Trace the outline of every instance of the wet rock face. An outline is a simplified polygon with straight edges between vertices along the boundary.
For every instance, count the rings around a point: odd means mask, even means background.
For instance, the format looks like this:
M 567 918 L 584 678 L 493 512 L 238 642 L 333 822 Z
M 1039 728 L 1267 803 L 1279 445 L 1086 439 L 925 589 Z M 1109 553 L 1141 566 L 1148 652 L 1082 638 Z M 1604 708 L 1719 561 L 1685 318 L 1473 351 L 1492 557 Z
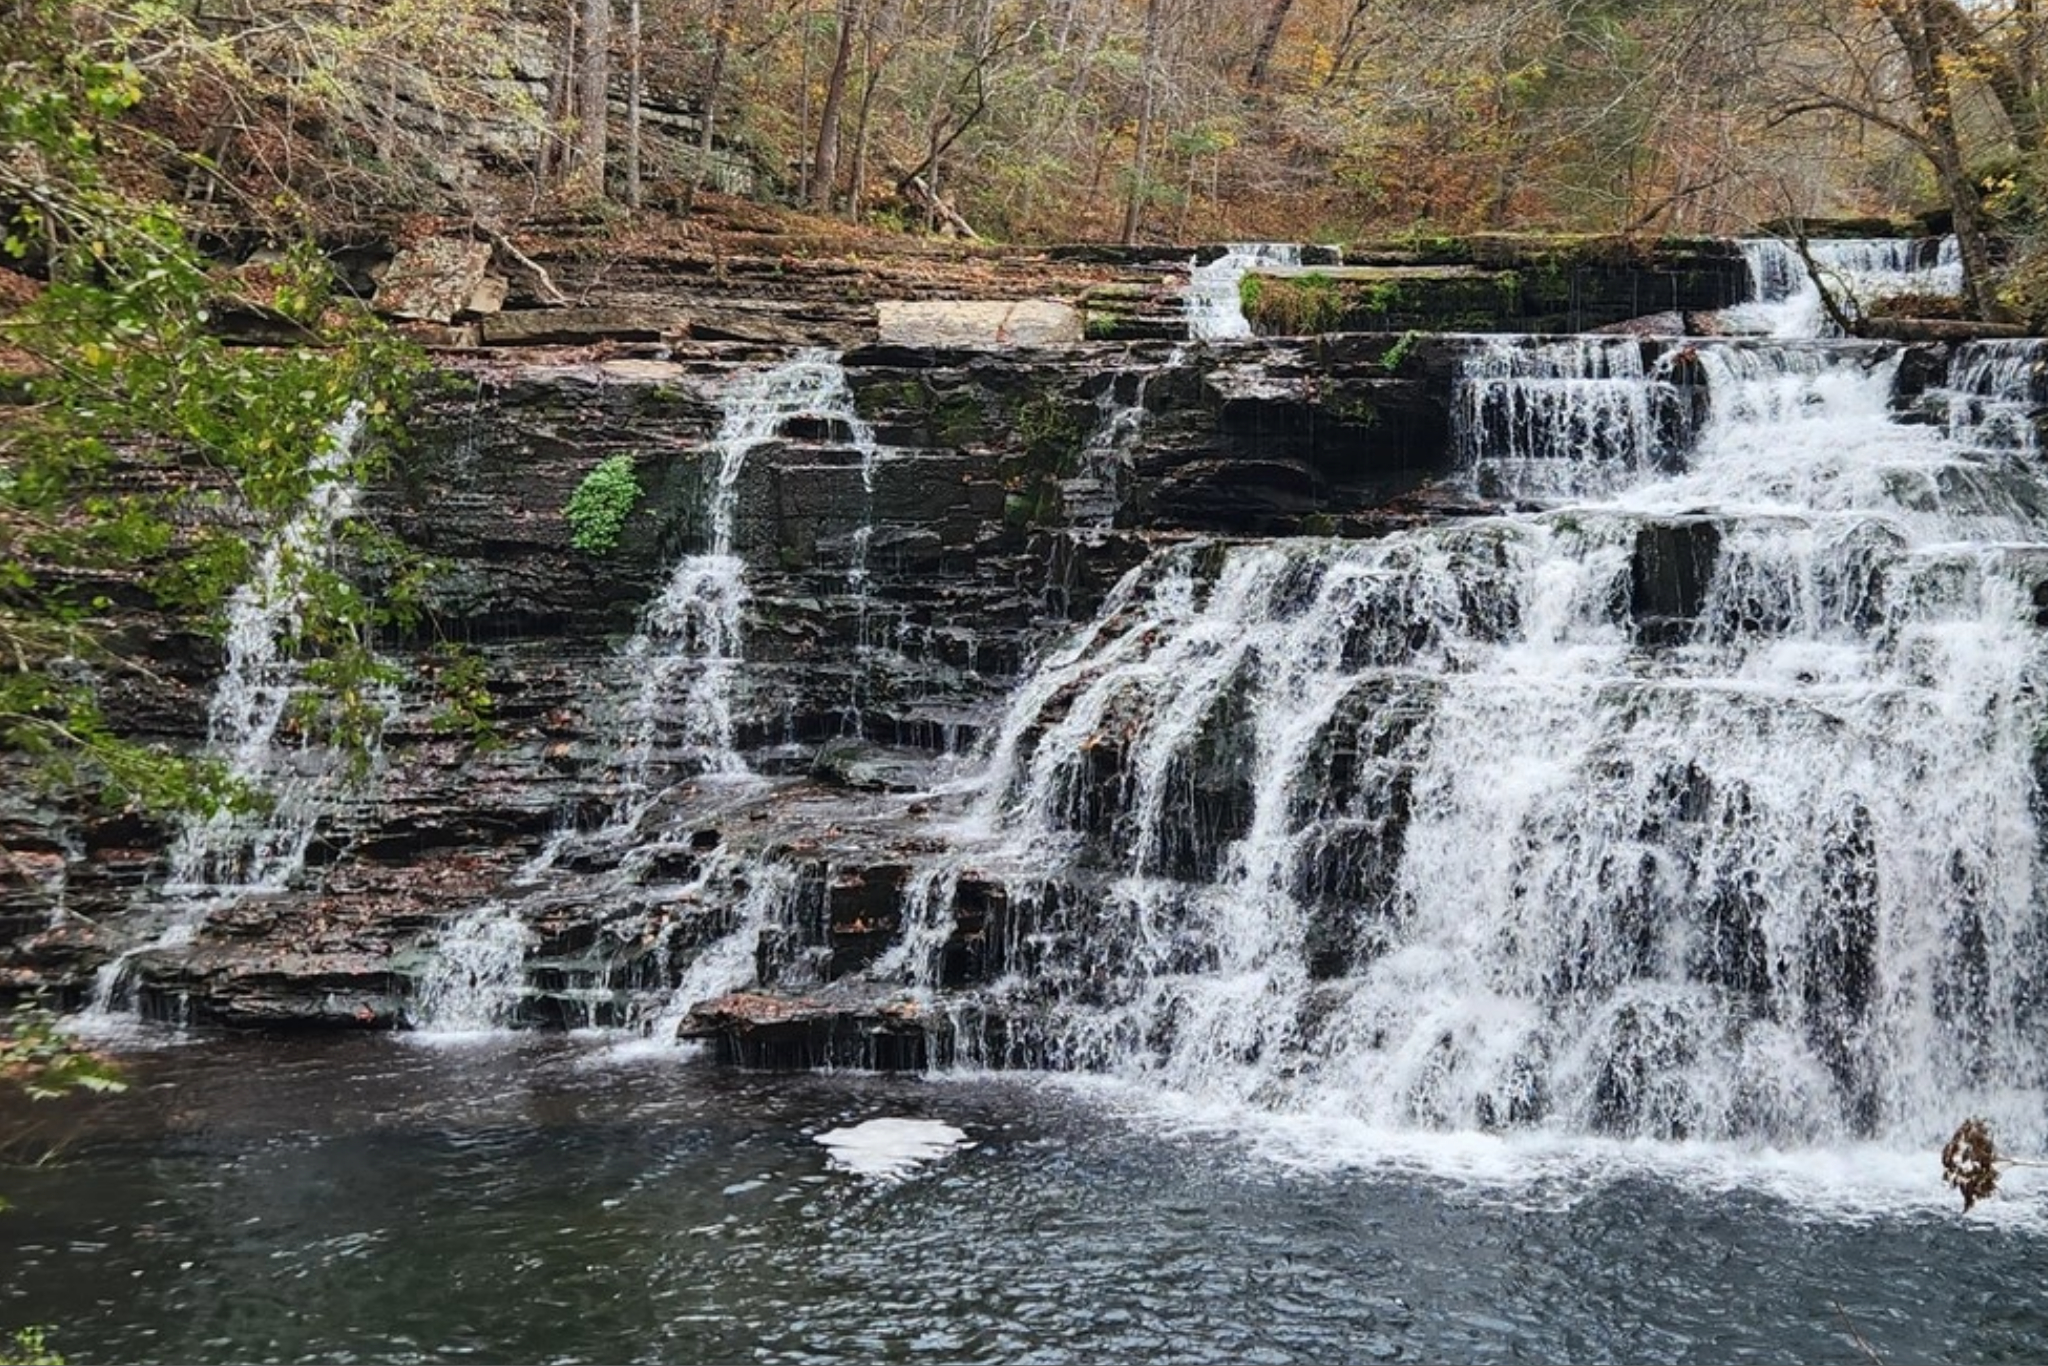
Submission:
M 618 1017 L 612 993 L 668 991 L 702 948 L 732 927 L 749 888 L 735 867 L 754 857 L 795 868 L 797 915 L 761 931 L 778 992 L 854 982 L 904 934 L 908 870 L 938 846 L 905 805 L 930 783 L 934 761 L 970 748 L 1033 657 L 1095 611 L 1116 581 L 1162 542 L 1193 535 L 1373 534 L 1417 516 L 1399 501 L 1445 469 L 1453 343 L 1378 337 L 1206 347 L 1097 343 L 1006 353 L 872 346 L 845 355 L 847 385 L 877 444 L 868 452 L 847 420 L 795 417 L 749 452 L 735 484 L 731 549 L 745 564 L 740 638 L 730 694 L 734 741 L 756 773 L 806 777 L 794 790 L 735 807 L 673 766 L 660 820 L 686 833 L 620 847 L 603 836 L 633 793 L 619 754 L 645 663 L 620 652 L 680 557 L 706 551 L 723 395 L 738 371 L 787 358 L 751 344 L 679 345 L 664 359 L 552 362 L 541 356 L 448 369 L 414 416 L 411 445 L 363 503 L 367 515 L 430 561 L 426 620 L 379 643 L 407 677 L 375 782 L 327 801 L 304 872 L 284 891 L 216 910 L 192 942 L 134 957 L 124 996 L 147 1013 L 199 1022 L 354 1028 L 401 1024 L 426 952 L 463 913 L 494 897 L 514 898 L 539 939 L 521 1020 L 559 1023 Z M 0 991 L 53 990 L 75 1004 L 112 957 L 150 942 L 163 922 L 151 893 L 175 829 L 137 817 L 92 817 L 13 781 L 0 816 Z M 968 868 L 939 900 L 930 971 L 947 986 L 993 981 L 1019 956 L 1049 952 L 1032 927 L 1076 923 L 1087 898 L 1052 887 L 1021 901 Z M 123 627 L 151 643 L 159 675 L 109 699 L 117 726 L 180 748 L 200 748 L 219 649 L 134 600 Z M 738 1058 L 916 1059 L 929 1032 L 857 1004 L 851 1027 L 782 1029 L 736 1050 Z M 605 556 L 575 550 L 563 508 L 590 470 L 615 453 L 630 456 L 642 496 Z M 1208 794 L 1204 826 L 1158 856 L 1174 869 L 1204 869 L 1247 818 L 1222 716 L 1214 762 L 1187 778 Z M 451 667 L 451 646 L 469 657 L 490 697 L 495 729 L 487 741 L 446 724 L 433 680 Z M 980 1022 L 977 1047 L 1028 1058 L 1029 1023 Z M 520 871 L 563 830 L 580 831 L 543 885 L 514 885 Z

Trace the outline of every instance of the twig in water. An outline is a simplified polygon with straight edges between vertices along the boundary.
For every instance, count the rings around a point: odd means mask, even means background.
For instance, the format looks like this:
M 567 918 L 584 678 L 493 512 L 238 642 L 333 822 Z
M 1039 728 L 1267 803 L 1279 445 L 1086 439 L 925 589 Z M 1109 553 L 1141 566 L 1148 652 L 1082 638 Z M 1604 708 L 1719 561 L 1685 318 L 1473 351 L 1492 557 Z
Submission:
M 1840 1317 L 1845 1329 L 1865 1360 L 1875 1366 L 1885 1366 L 1881 1356 L 1859 1330 L 1839 1300 L 1831 1300 L 1831 1303 Z

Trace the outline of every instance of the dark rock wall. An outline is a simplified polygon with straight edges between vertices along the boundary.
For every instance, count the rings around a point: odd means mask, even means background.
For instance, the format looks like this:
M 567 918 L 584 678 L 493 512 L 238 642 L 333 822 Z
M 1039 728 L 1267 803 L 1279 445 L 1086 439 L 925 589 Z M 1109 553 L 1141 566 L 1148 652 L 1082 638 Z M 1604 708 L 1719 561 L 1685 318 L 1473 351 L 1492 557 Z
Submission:
M 1451 351 L 1431 345 L 1383 365 L 1389 338 L 1338 338 L 1310 344 L 1256 343 L 1173 355 L 1165 344 L 1091 344 L 1038 354 L 859 349 L 846 355 L 849 385 L 880 443 L 869 493 L 847 433 L 798 421 L 751 454 L 738 484 L 734 547 L 748 565 L 743 671 L 734 697 L 737 740 L 755 768 L 883 789 L 913 785 L 859 752 L 820 758 L 820 745 L 865 741 L 923 758 L 969 746 L 1035 651 L 1093 612 L 1109 588 L 1159 541 L 1194 534 L 1372 533 L 1397 520 L 1388 505 L 1444 469 Z M 410 678 L 374 783 L 326 810 L 305 873 L 290 890 L 216 913 L 193 946 L 142 955 L 133 994 L 149 1011 L 239 1023 L 390 1024 L 419 953 L 452 918 L 498 892 L 559 826 L 599 827 L 619 804 L 615 714 L 637 679 L 617 651 L 679 556 L 703 550 L 722 386 L 737 369 L 780 358 L 756 346 L 702 346 L 666 361 L 477 364 L 449 369 L 423 402 L 390 478 L 367 495 L 366 513 L 432 561 L 429 619 L 381 644 Z M 98 963 L 154 934 L 147 891 L 173 830 L 140 818 L 88 818 L 13 782 L 0 821 L 10 861 L 0 873 L 0 968 L 15 991 L 48 987 L 77 1000 Z M 133 630 L 153 633 L 164 676 L 111 699 L 117 724 L 184 748 L 200 747 L 218 649 L 135 606 Z M 585 474 L 613 453 L 629 453 L 645 493 L 614 550 L 599 558 L 573 550 L 562 509 Z M 454 648 L 481 662 L 496 725 L 487 741 L 443 726 L 431 682 Z M 1139 401 L 1146 411 L 1129 456 L 1088 477 L 1083 456 L 1107 412 Z M 667 872 L 691 875 L 731 834 L 710 828 Z M 820 880 L 871 859 L 866 844 L 818 863 Z M 549 910 L 562 925 L 605 921 L 617 907 Z M 650 892 L 621 900 L 646 912 Z

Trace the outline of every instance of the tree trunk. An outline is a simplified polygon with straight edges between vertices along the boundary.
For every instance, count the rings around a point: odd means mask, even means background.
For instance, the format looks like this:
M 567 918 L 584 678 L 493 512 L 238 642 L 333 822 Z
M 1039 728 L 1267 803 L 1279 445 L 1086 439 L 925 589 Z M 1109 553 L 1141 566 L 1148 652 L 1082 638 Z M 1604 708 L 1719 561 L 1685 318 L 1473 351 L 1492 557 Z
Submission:
M 878 30 L 889 22 L 889 7 L 885 4 L 880 12 L 872 17 L 864 36 L 864 81 L 857 107 L 849 180 L 850 186 L 847 203 L 849 221 L 861 221 L 863 192 L 868 173 L 869 136 L 874 103 L 882 72 L 890 54 L 888 50 L 877 53 Z
M 629 207 L 637 211 L 642 205 L 641 157 L 642 153 L 642 0 L 629 0 L 628 33 L 629 56 L 627 121 L 625 155 L 626 196 Z
M 1255 90 L 1263 88 L 1268 77 L 1269 65 L 1294 0 L 1271 0 L 1265 23 L 1251 59 L 1246 78 L 1247 87 Z
M 1944 52 L 1981 78 L 2006 117 L 2022 153 L 2031 156 L 2041 149 L 2048 128 L 2035 83 L 2033 42 L 2038 24 L 2031 3 L 2018 3 L 2008 21 L 2012 27 L 2003 41 L 1996 41 L 1959 0 L 1916 0 L 1909 6 L 1939 55 Z
M 1927 136 L 1925 149 L 1951 213 L 1963 269 L 1965 301 L 1975 317 L 1989 321 L 1999 320 L 2003 314 L 1991 285 L 1988 236 L 1978 192 L 1969 176 L 1955 123 L 1948 59 L 1941 40 L 1942 24 L 1933 9 L 1941 0 L 1878 0 L 1878 8 L 1905 53 L 1920 114 Z
M 604 194 L 607 142 L 607 98 L 611 29 L 610 0 L 583 0 L 576 83 L 576 119 L 575 162 L 571 178 L 571 187 L 599 198 Z
M 859 16 L 860 0 L 839 0 L 837 13 L 838 39 L 821 110 L 818 136 L 807 198 L 812 208 L 819 213 L 829 213 L 837 175 L 841 113 Z
M 1333 50 L 1330 66 L 1324 80 L 1325 87 L 1335 85 L 1354 55 L 1354 49 L 1364 30 L 1364 22 L 1374 0 L 1355 0 Z
M 547 110 L 547 125 L 542 147 L 540 169 L 542 181 L 557 184 L 566 178 L 572 159 L 571 148 L 564 134 L 574 116 L 577 54 L 579 30 L 578 0 L 568 0 L 564 7 L 562 38 L 556 54 L 555 70 L 550 86 Z
M 1150 155 L 1156 100 L 1161 0 L 1147 0 L 1142 70 L 1143 84 L 1136 133 L 1131 180 L 1121 232 L 1121 242 L 1126 246 L 1136 244 L 1144 204 L 1147 197 Z
M 696 197 L 709 177 L 714 145 L 714 129 L 718 102 L 721 95 L 732 35 L 736 26 L 738 0 L 721 0 L 714 18 L 713 48 L 700 105 L 701 121 L 698 142 L 698 163 L 685 196 L 682 211 L 685 216 L 693 212 Z

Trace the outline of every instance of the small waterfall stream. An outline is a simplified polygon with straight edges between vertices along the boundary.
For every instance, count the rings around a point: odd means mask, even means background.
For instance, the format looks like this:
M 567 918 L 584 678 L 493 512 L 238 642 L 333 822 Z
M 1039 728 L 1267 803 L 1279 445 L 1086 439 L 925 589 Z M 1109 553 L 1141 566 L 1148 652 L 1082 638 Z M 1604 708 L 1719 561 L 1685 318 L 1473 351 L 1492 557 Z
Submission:
M 839 410 L 833 418 L 844 426 L 860 455 L 860 475 L 864 521 L 851 533 L 851 553 L 847 573 L 847 588 L 854 601 L 855 629 L 855 658 L 842 725 L 842 734 L 859 737 L 864 731 L 864 711 L 873 660 L 874 643 L 870 638 L 871 577 L 869 562 L 875 527 L 875 483 L 882 452 L 871 427 L 855 413 L 851 393 L 845 390 L 842 371 Z
M 681 557 L 620 655 L 633 687 L 623 703 L 614 763 L 621 776 L 622 798 L 602 828 L 585 833 L 566 825 L 511 881 L 544 897 L 558 863 L 572 849 L 597 845 L 625 855 L 618 876 L 630 876 L 662 837 L 643 828 L 672 771 L 732 781 L 752 777 L 734 737 L 733 690 L 743 664 L 742 627 L 747 595 L 743 561 L 735 547 L 741 473 L 749 456 L 802 421 L 847 442 L 860 456 L 860 478 L 870 520 L 853 533 L 847 580 L 866 646 L 867 550 L 872 533 L 872 496 L 879 453 L 874 431 L 858 414 L 838 355 L 812 348 L 778 365 L 741 372 L 723 389 L 721 424 L 708 449 L 715 460 L 706 504 L 704 549 Z M 448 926 L 420 980 L 409 1019 L 424 1034 L 470 1035 L 512 1024 L 537 938 L 527 924 L 521 897 L 490 901 Z M 745 981 L 766 911 L 756 908 L 706 952 L 678 990 L 708 995 Z M 858 731 L 865 647 L 848 694 L 846 725 Z M 660 1011 L 657 1026 L 672 1035 L 682 1007 Z M 756 886 L 775 886 L 772 872 L 760 872 Z
M 1262 266 L 1292 267 L 1301 264 L 1302 250 L 1299 244 L 1263 243 L 1230 243 L 1223 254 L 1207 264 L 1191 264 L 1185 306 L 1190 341 L 1234 340 L 1251 336 L 1251 327 L 1242 310 L 1240 287 L 1245 275 Z
M 234 591 L 227 609 L 226 663 L 209 706 L 207 751 L 224 759 L 231 778 L 270 800 L 267 809 L 255 814 L 224 809 L 184 823 L 170 851 L 165 893 L 186 898 L 282 889 L 301 869 L 319 811 L 319 793 L 331 778 L 329 756 L 277 747 L 277 732 L 300 689 L 301 662 L 290 650 L 304 602 L 303 568 L 324 556 L 335 526 L 352 514 L 360 490 L 344 473 L 360 433 L 364 413 L 356 405 L 335 425 L 312 469 L 315 481 L 305 506 L 262 548 L 250 580 Z
M 1845 298 L 1852 311 L 1885 297 L 1908 294 L 1956 297 L 1962 290 L 1961 256 L 1953 236 L 1935 240 L 1898 238 L 1876 239 L 1811 240 L 1809 250 L 1838 298 Z M 1752 301 L 1727 311 L 1725 316 L 1738 330 L 1781 338 L 1815 337 L 1835 334 L 1811 273 L 1792 244 L 1777 238 L 1757 238 L 1741 242 L 1752 281 Z
M 278 733 L 304 691 L 303 662 L 292 648 L 306 600 L 305 571 L 327 557 L 335 528 L 354 513 L 360 489 L 348 472 L 366 415 L 358 403 L 332 425 L 311 465 L 312 484 L 304 506 L 269 538 L 257 556 L 250 579 L 235 590 L 226 605 L 225 664 L 209 704 L 206 754 L 223 762 L 228 777 L 258 805 L 222 807 L 184 819 L 167 854 L 168 870 L 159 891 L 170 917 L 152 941 L 121 954 L 97 975 L 89 1013 L 104 1016 L 114 1013 L 134 956 L 147 950 L 188 944 L 213 911 L 248 895 L 284 891 L 301 872 L 321 814 L 347 767 L 339 756 L 305 743 L 279 745 Z M 382 697 L 388 714 L 396 698 Z
M 734 742 L 733 688 L 741 663 L 741 623 L 746 597 L 743 562 L 733 548 L 739 477 L 751 452 L 782 435 L 787 424 L 802 417 L 843 427 L 863 454 L 863 484 L 872 485 L 873 432 L 859 417 L 838 356 L 826 350 L 805 350 L 781 365 L 740 374 L 724 391 L 722 423 L 712 445 L 718 461 L 706 514 L 707 548 L 678 560 L 664 589 L 646 611 L 640 629 L 621 653 L 640 683 L 626 707 L 622 753 L 627 788 L 640 800 L 654 794 L 650 785 L 655 766 L 680 759 L 710 774 L 741 776 L 748 770 Z M 865 537 L 860 541 L 859 576 L 865 578 Z
M 1070 524 L 1079 527 L 1107 527 L 1113 524 L 1130 461 L 1146 427 L 1148 390 L 1155 380 L 1185 363 L 1186 348 L 1177 345 L 1159 365 L 1135 369 L 1123 365 L 1109 372 L 1096 395 L 1097 417 L 1082 446 L 1074 476 L 1062 482 L 1062 502 Z
M 492 1032 L 510 1025 L 521 994 L 526 958 L 537 938 L 504 902 L 491 899 L 448 927 L 417 984 L 409 1015 L 420 1032 L 429 1036 L 459 1038 Z
M 1666 375 L 1646 372 L 1642 344 L 1630 338 L 1582 337 L 1537 340 L 1519 336 L 1484 339 L 1464 361 L 1454 396 L 1458 409 L 1461 457 L 1473 491 L 1485 497 L 1541 498 L 1621 488 L 1673 460 L 1691 430 L 1688 396 Z

